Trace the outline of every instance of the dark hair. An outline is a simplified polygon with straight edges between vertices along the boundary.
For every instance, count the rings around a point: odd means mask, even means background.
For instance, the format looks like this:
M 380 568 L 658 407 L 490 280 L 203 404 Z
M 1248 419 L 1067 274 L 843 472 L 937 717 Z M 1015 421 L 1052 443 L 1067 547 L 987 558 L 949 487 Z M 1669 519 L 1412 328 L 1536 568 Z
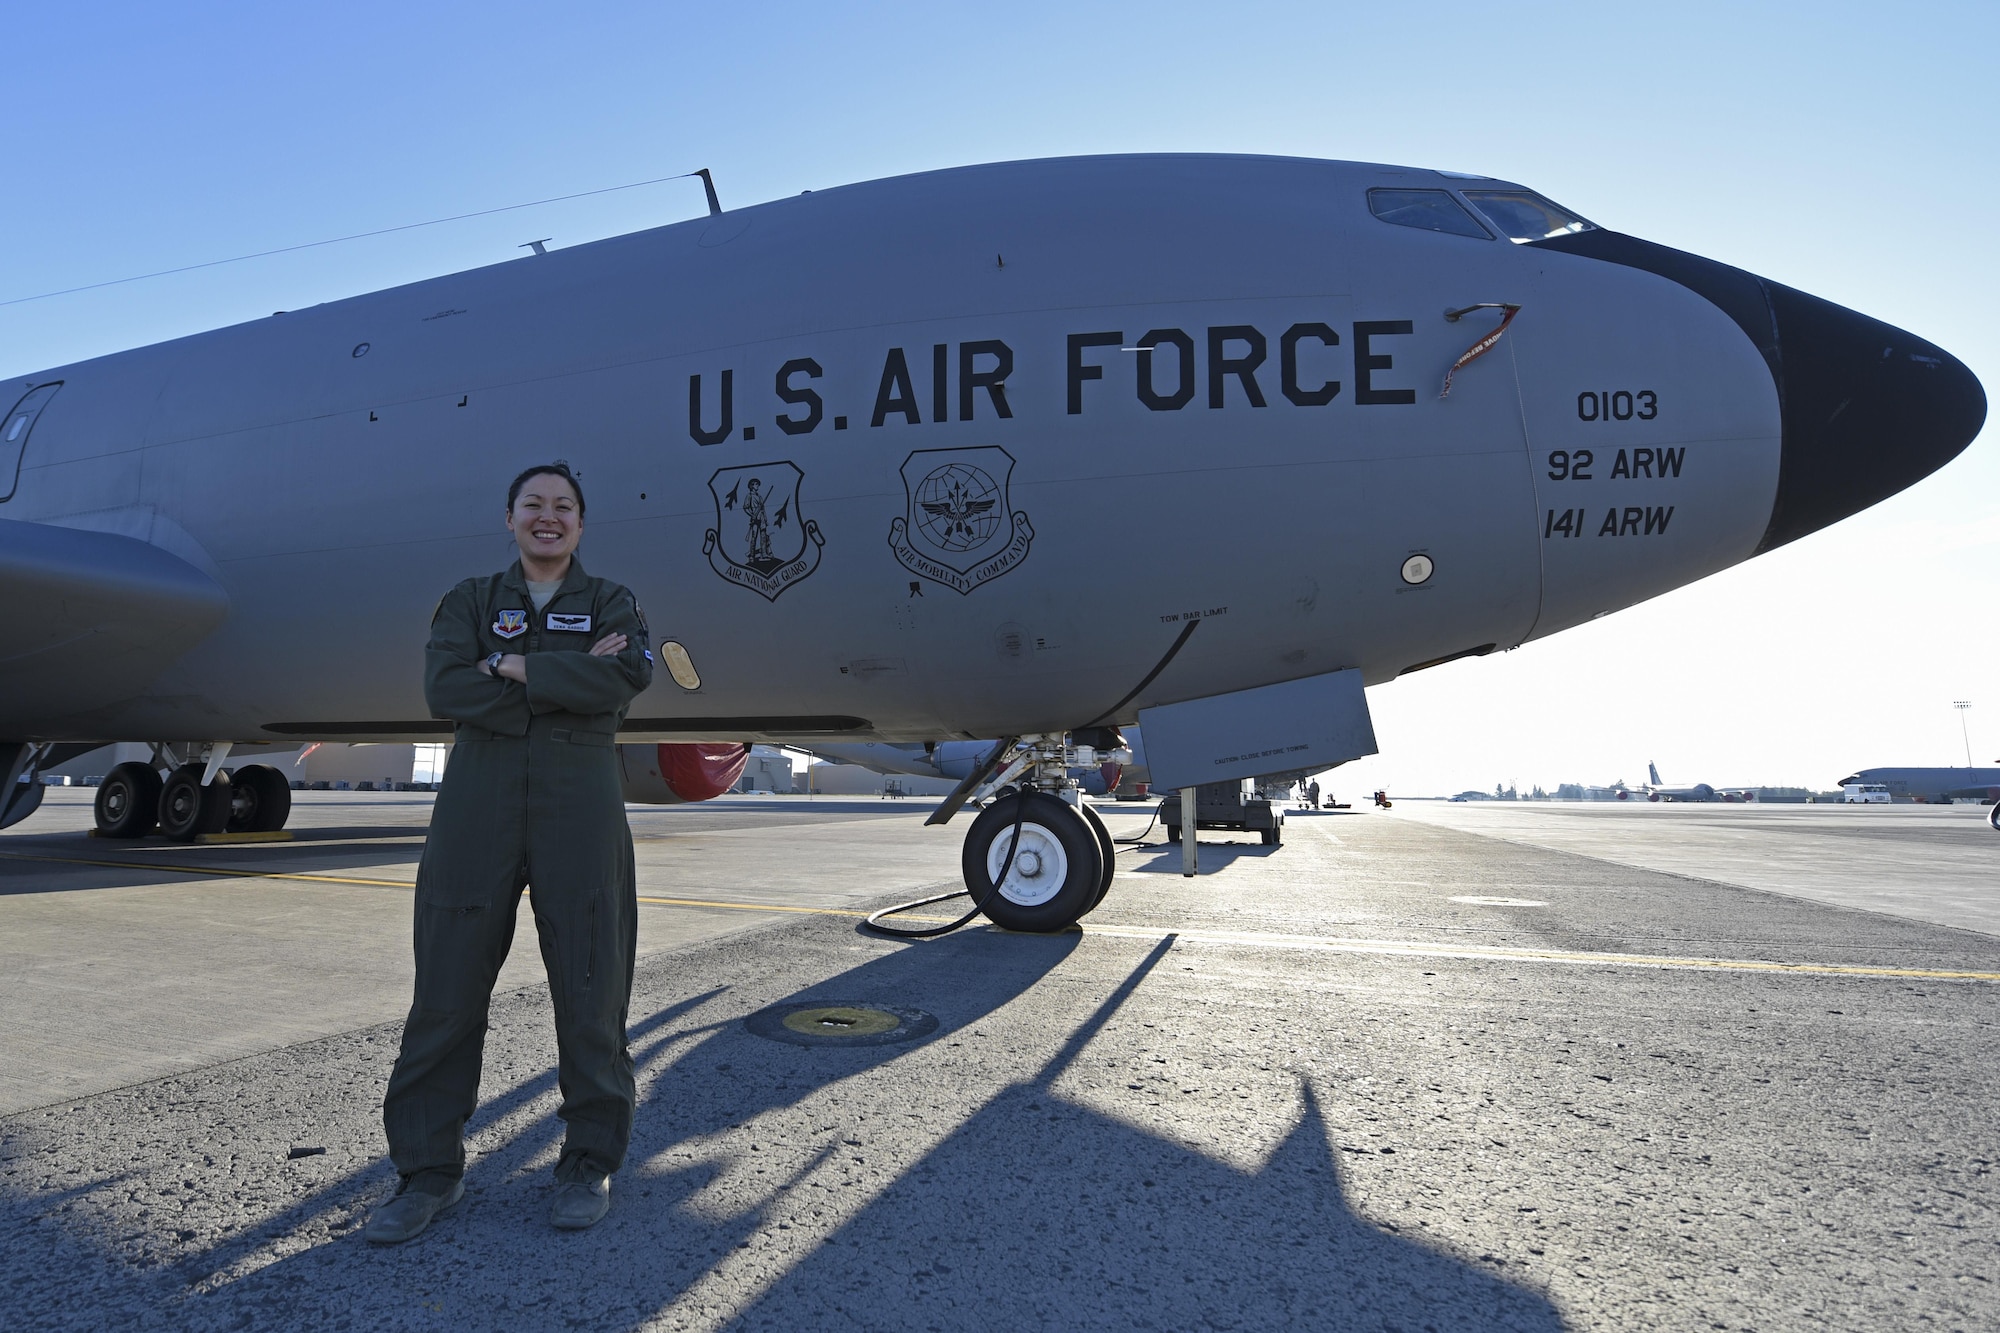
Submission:
M 511 512 L 520 492 L 527 481 L 536 475 L 552 475 L 561 477 L 569 483 L 576 497 L 579 517 L 583 515 L 586 509 L 584 497 L 579 483 L 566 461 L 560 461 L 532 466 L 523 471 L 512 481 L 507 494 L 507 512 Z

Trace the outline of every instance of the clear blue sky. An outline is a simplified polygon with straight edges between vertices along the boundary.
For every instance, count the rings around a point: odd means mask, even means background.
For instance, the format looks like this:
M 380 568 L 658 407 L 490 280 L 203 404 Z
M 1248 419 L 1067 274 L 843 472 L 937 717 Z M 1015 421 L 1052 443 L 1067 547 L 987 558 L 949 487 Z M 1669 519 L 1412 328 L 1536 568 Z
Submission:
M 850 181 L 966 162 L 1103 151 L 1218 150 L 1366 159 L 1490 173 L 1527 182 L 1602 223 L 1742 266 L 1908 327 L 1950 348 L 2000 393 L 1995 163 L 2000 5 L 1309 5 L 419 5 L 364 2 L 325 6 L 73 4 L 10 10 L 6 33 L 7 190 L 0 216 L 0 299 L 707 166 L 730 206 Z M 1976 759 L 2000 759 L 2000 459 L 1987 433 L 1963 458 L 1904 496 L 1765 559 L 1507 657 L 1451 666 L 1373 692 L 1385 757 L 1343 771 L 1336 790 L 1384 782 L 1409 793 L 1516 782 L 1639 780 L 1650 757 L 1671 781 L 1827 783 L 1860 764 L 1964 761 L 1952 699 L 1971 698 Z M 512 256 L 533 237 L 568 244 L 699 214 L 699 183 L 686 181 L 0 310 L 0 374 L 32 369 Z

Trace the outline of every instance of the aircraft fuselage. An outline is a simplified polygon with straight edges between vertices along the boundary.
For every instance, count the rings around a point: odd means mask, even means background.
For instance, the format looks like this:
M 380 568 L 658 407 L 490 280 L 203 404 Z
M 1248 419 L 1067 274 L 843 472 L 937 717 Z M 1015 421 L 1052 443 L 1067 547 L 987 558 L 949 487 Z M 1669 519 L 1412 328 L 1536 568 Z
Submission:
M 1742 312 L 1628 259 L 1390 224 L 1370 211 L 1369 189 L 1459 190 L 1467 182 L 1416 169 L 1274 158 L 1167 156 L 1026 162 L 931 173 L 824 191 L 384 291 L 14 379 L 0 399 L 60 381 L 29 436 L 2 519 L 132 536 L 181 557 L 226 591 L 228 614 L 214 630 L 121 697 L 79 700 L 18 671 L 0 703 L 0 735 L 37 739 L 444 739 L 420 695 L 420 653 L 433 604 L 450 585 L 511 560 L 501 517 L 506 481 L 524 465 L 563 457 L 580 473 L 588 501 L 582 561 L 636 590 L 657 640 L 683 644 L 700 678 L 692 690 L 662 672 L 631 709 L 632 736 L 899 741 L 1057 731 L 1100 719 L 1199 621 L 1173 663 L 1120 712 L 1357 666 L 1371 685 L 1437 659 L 1519 645 L 1729 567 L 1851 500 L 1801 501 L 1784 387 Z M 1895 331 L 1889 355 L 1930 358 L 1940 393 L 1978 395 L 1977 382 L 1931 345 Z M 1502 318 L 1482 302 L 1520 306 L 1504 337 L 1443 387 L 1448 368 Z M 1895 490 L 1963 447 L 1965 435 L 1887 478 Z

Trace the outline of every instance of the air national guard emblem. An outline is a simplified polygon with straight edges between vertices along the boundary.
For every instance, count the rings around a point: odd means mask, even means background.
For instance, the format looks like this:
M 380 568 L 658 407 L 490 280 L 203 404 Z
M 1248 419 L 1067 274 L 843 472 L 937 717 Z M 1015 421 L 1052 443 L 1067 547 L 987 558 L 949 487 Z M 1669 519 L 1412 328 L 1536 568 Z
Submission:
M 729 582 L 750 589 L 773 601 L 785 590 L 812 574 L 820 562 L 824 541 L 817 523 L 802 517 L 798 490 L 804 474 L 790 461 L 718 469 L 708 483 L 716 505 L 716 526 L 706 531 L 703 550 L 715 572 Z
M 1026 514 L 1009 508 L 1008 483 L 1015 460 L 1003 448 L 988 447 L 912 451 L 900 471 L 906 488 L 906 516 L 892 520 L 888 541 L 897 560 L 912 572 L 964 594 L 1016 567 L 1027 555 L 1034 533 Z
M 516 638 L 527 630 L 526 611 L 518 610 L 501 610 L 497 612 L 496 619 L 491 628 L 496 635 L 504 639 Z

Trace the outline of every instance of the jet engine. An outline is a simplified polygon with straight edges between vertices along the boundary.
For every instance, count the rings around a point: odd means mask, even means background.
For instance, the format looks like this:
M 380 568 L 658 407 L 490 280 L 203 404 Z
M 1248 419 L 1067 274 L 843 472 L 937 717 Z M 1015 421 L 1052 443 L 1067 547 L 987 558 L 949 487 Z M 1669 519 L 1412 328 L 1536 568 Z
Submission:
M 625 801 L 652 804 L 681 804 L 709 800 L 730 790 L 743 772 L 751 747 L 742 743 L 696 742 L 692 743 L 622 744 L 617 747 Z

